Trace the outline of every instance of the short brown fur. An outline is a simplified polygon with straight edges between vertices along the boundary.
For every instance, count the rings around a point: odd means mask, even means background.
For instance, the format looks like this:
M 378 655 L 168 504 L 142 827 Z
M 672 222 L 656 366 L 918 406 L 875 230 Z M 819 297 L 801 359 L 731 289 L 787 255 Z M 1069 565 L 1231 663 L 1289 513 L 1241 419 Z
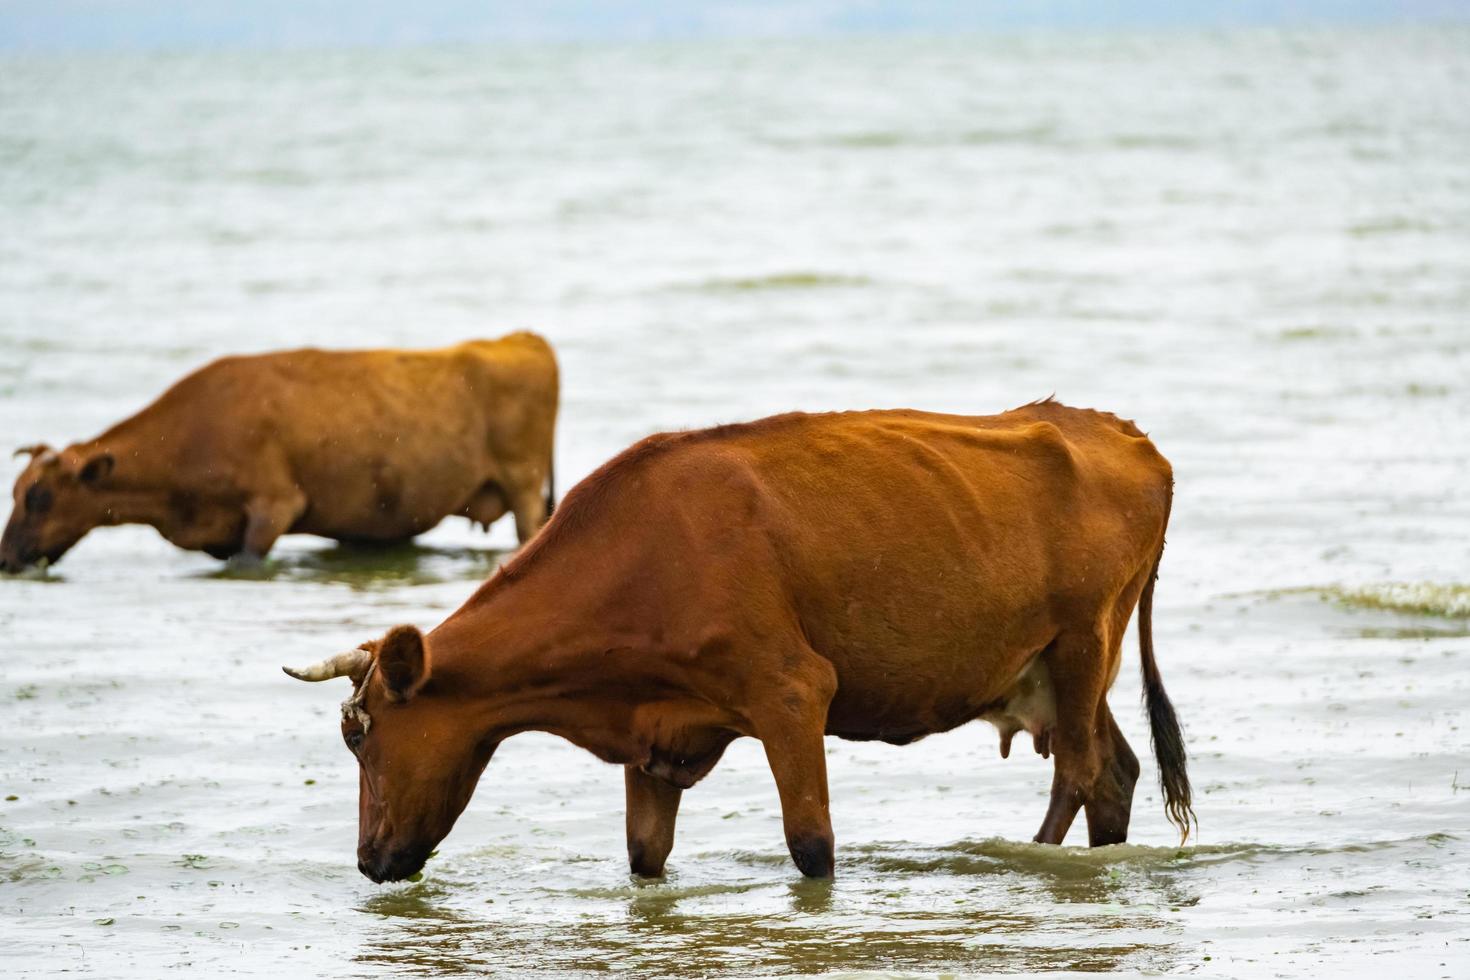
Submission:
M 307 533 L 345 541 L 386 542 L 403 540 L 430 529 L 446 516 L 458 515 L 487 526 L 508 511 L 514 514 L 520 541 L 529 541 L 551 510 L 552 447 L 558 400 L 558 369 L 550 345 L 532 333 L 516 333 L 498 340 L 468 342 L 439 350 L 291 351 L 222 358 L 183 378 L 150 405 L 98 437 L 55 452 L 44 446 L 25 447 L 33 458 L 15 484 L 13 512 L 0 543 L 0 567 L 14 572 L 44 558 L 54 562 L 95 526 L 148 523 L 176 545 L 223 558 L 238 554 L 262 558 L 283 533 Z
M 524 730 L 551 731 L 625 769 L 629 860 L 637 874 L 659 875 L 670 850 L 680 793 L 710 772 L 734 737 L 761 739 L 774 775 L 793 861 L 809 876 L 833 873 L 833 837 L 828 805 L 823 735 L 906 743 L 994 712 L 1023 673 L 1043 663 L 1055 692 L 1055 726 L 1037 735 L 1037 748 L 1056 757 L 1052 797 L 1037 840 L 1059 844 L 1084 806 L 1093 845 L 1125 840 L 1138 764 L 1109 712 L 1105 695 L 1119 668 L 1123 631 L 1160 558 L 1171 495 L 1171 468 L 1146 437 L 1127 421 L 1046 401 L 992 417 L 961 417 L 902 411 L 780 416 L 745 425 L 653 437 L 630 448 L 573 489 L 542 535 L 424 639 L 425 660 L 414 697 L 395 703 L 374 671 L 361 692 L 373 725 L 357 746 L 364 790 L 358 864 L 375 881 L 406 877 L 449 831 L 499 741 Z M 1182 741 L 1166 789 L 1184 787 Z M 1171 813 L 1187 812 L 1189 800 L 1170 797 Z

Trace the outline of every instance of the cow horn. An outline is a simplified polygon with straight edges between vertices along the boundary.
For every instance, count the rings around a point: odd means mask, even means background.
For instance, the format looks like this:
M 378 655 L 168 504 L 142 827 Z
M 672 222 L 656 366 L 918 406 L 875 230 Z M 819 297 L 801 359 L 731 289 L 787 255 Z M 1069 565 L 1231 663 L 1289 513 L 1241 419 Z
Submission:
M 14 452 L 12 457 L 18 457 L 26 455 L 33 456 L 39 455 L 50 451 L 50 447 L 44 443 L 38 443 L 30 445 L 18 447 Z
M 371 652 L 360 648 L 338 654 L 309 667 L 297 669 L 283 666 L 283 671 L 290 676 L 302 681 L 317 682 L 343 676 L 357 677 L 366 671 L 371 661 Z

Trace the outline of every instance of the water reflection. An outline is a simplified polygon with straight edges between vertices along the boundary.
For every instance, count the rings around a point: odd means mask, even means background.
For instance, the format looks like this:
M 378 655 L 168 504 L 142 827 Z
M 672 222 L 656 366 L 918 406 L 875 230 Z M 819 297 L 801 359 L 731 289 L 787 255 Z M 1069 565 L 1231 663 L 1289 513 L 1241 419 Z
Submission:
M 227 565 L 202 573 L 200 577 L 219 580 L 274 581 L 293 583 L 340 584 L 361 591 L 384 590 L 404 586 L 428 585 L 457 581 L 478 581 L 484 579 L 512 554 L 513 550 L 490 548 L 427 546 L 409 542 L 381 546 L 357 543 L 341 543 L 315 550 L 282 553 L 255 565 Z
M 510 973 L 544 972 L 577 975 L 627 969 L 641 976 L 667 977 L 822 973 L 839 970 L 900 970 L 1001 972 L 1078 969 L 1107 971 L 1125 966 L 1167 968 L 1169 947 L 1144 939 L 1145 922 L 1116 923 L 1131 941 L 1092 944 L 1084 933 L 1059 934 L 1043 920 L 1028 917 L 976 915 L 962 918 L 917 915 L 865 916 L 849 923 L 816 916 L 765 918 L 749 915 L 669 915 L 623 928 L 591 913 L 581 921 L 559 921 L 552 927 L 530 923 L 470 923 L 448 920 L 394 927 L 372 936 L 357 958 L 361 964 L 391 965 L 397 971 L 426 976 L 456 975 L 478 968 Z
M 426 880 L 407 887 L 382 891 L 375 894 L 362 903 L 358 910 L 366 913 L 392 919 L 432 920 L 439 923 L 469 921 L 443 902 L 449 888 L 448 884 Z
M 833 896 L 834 882 L 827 880 L 816 880 L 801 878 L 789 885 L 792 911 L 808 915 L 818 915 L 830 912 L 833 906 Z
M 368 900 L 361 909 L 386 918 L 357 956 L 360 962 L 427 977 L 477 971 L 581 975 L 616 970 L 657 977 L 811 974 L 853 970 L 999 972 L 1054 970 L 1168 969 L 1174 962 L 1173 924 L 1164 910 L 1197 900 L 1198 881 L 1190 882 L 1189 865 L 1169 849 L 1121 849 L 1113 861 L 1077 852 L 983 840 L 885 858 L 876 847 L 851 854 L 836 882 L 809 881 L 745 861 L 708 872 L 731 880 L 689 883 L 632 881 L 620 888 L 541 886 L 536 902 L 517 901 L 512 870 L 418 885 Z M 485 887 L 486 878 L 507 883 L 504 894 Z M 597 877 L 615 872 L 609 863 L 592 872 Z M 1173 868 L 1176 872 L 1158 880 L 1153 872 Z
M 425 976 L 454 975 L 483 960 L 474 954 L 473 941 L 486 941 L 492 925 L 457 910 L 447 900 L 452 888 L 445 883 L 424 881 L 402 889 L 391 889 L 374 895 L 359 906 L 358 911 L 382 918 L 381 928 L 371 930 L 367 945 L 355 958 L 359 963 L 391 965 L 396 971 Z

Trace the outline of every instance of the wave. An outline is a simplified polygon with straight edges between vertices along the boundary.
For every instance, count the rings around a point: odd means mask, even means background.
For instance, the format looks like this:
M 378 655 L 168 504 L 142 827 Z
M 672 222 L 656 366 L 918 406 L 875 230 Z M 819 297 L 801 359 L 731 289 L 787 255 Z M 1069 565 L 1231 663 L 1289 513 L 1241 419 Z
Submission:
M 854 148 L 884 148 L 906 146 L 977 146 L 1011 144 L 1044 145 L 1054 142 L 1058 135 L 1055 127 L 1047 124 L 1009 128 L 986 128 L 950 133 L 921 133 L 881 130 L 843 134 L 833 137 L 826 141 L 830 145 Z
M 846 149 L 869 149 L 1019 146 L 1053 148 L 1193 151 L 1204 145 L 1199 138 L 1187 134 L 1164 132 L 1127 132 L 1098 134 L 1082 132 L 1066 132 L 1055 123 L 1045 122 L 1030 125 L 946 131 L 913 131 L 882 129 L 866 130 L 801 139 L 772 139 L 771 144 L 786 147 L 824 146 Z
M 1059 846 L 996 838 L 960 841 L 935 847 L 918 847 L 900 842 L 859 844 L 839 848 L 839 864 L 852 863 L 885 873 L 945 873 L 963 875 L 1002 873 L 1028 874 L 1059 881 L 1091 879 L 1123 870 L 1155 871 L 1186 870 L 1236 862 L 1253 864 L 1271 861 L 1322 857 L 1337 854 L 1362 854 L 1424 844 L 1441 847 L 1460 838 L 1441 833 L 1391 840 L 1291 845 L 1250 842 L 1173 846 L 1122 844 L 1101 847 Z M 749 866 L 784 866 L 788 861 L 784 853 L 773 852 L 737 852 L 730 856 Z
M 1426 582 L 1413 583 L 1386 583 L 1354 587 L 1331 586 L 1309 590 L 1344 606 L 1450 618 L 1470 618 L 1470 585 Z
M 707 280 L 687 288 L 705 292 L 734 292 L 836 288 L 859 288 L 875 285 L 875 281 L 866 276 L 808 271 L 793 271 L 748 277 L 719 278 Z
M 1335 340 L 1352 339 L 1358 336 L 1357 331 L 1349 327 L 1326 324 L 1306 324 L 1283 328 L 1276 335 L 1279 340 L 1291 342 L 1318 340 Z
M 1406 234 L 1434 234 L 1445 230 L 1438 222 L 1399 215 L 1392 215 L 1355 223 L 1347 227 L 1347 233 L 1354 238 Z

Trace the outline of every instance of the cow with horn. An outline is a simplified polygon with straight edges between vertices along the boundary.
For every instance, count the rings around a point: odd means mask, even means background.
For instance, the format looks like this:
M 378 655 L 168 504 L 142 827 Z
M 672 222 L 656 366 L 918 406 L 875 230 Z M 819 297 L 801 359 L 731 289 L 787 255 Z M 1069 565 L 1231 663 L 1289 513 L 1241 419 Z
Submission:
M 313 668 L 287 672 L 304 680 L 350 676 L 354 691 L 343 707 L 342 736 L 360 766 L 359 869 L 377 882 L 413 875 L 450 830 L 501 741 L 532 729 L 558 735 L 625 769 L 628 855 L 635 874 L 659 876 L 670 851 L 681 794 L 711 771 L 732 739 L 760 739 L 774 777 L 791 857 L 804 875 L 826 877 L 835 869 L 824 735 L 905 744 L 980 718 L 999 728 L 1003 757 L 1020 730 L 1053 762 L 1052 796 L 1035 840 L 1060 845 L 1080 811 L 1092 846 L 1125 841 L 1139 765 L 1106 701 L 1121 664 L 1124 630 L 1137 607 L 1146 707 L 1167 813 L 1186 837 L 1193 817 L 1182 735 L 1153 654 L 1150 608 L 1173 491 L 1170 466 L 1132 422 L 1046 401 L 994 416 L 966 417 L 899 411 L 780 416 L 752 423 L 650 437 L 613 459 L 573 489 L 545 530 L 428 636 L 409 624 Z

